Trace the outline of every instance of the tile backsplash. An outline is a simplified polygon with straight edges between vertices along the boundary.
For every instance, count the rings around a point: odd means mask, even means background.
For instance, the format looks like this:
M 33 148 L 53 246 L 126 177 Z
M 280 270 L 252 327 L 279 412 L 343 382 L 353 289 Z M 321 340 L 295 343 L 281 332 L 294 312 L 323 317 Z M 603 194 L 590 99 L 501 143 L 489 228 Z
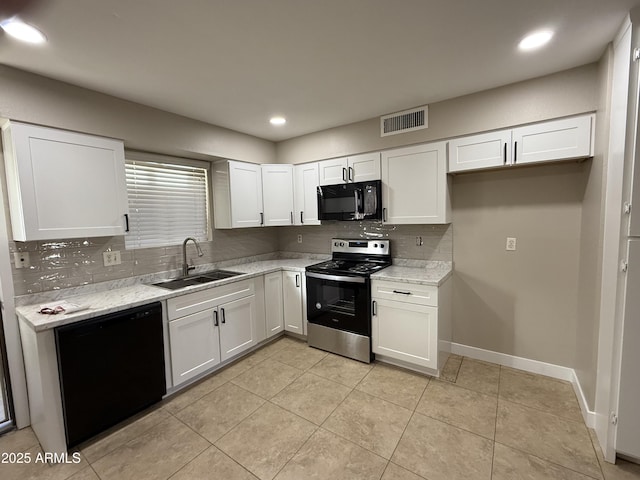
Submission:
M 330 253 L 331 238 L 348 238 L 387 239 L 391 240 L 392 257 L 396 258 L 432 261 L 452 261 L 453 242 L 451 225 L 384 225 L 380 222 L 365 221 L 367 222 L 327 222 L 317 226 L 291 227 L 281 227 L 278 231 L 280 252 L 287 252 Z M 417 237 L 422 238 L 422 245 L 417 245 Z M 302 234 L 302 243 L 298 243 L 298 234 Z
M 330 254 L 330 238 L 383 238 L 392 240 L 392 257 L 400 259 L 452 261 L 452 230 L 450 225 L 384 225 L 380 222 L 328 222 L 318 226 L 253 228 L 226 230 L 214 230 L 212 241 L 200 243 L 204 256 L 198 257 L 192 244 L 187 246 L 188 260 L 195 265 L 207 264 L 271 253 L 284 252 L 289 255 L 308 254 Z M 67 288 L 178 269 L 182 263 L 182 247 L 178 246 L 126 250 L 123 236 L 29 242 L 9 242 L 11 252 L 29 251 L 29 267 L 16 269 L 11 257 L 15 295 L 23 295 Z M 120 250 L 122 264 L 105 268 L 102 253 L 109 250 Z M 302 243 L 298 243 L 297 238 L 300 233 L 303 237 Z M 416 237 L 422 238 L 422 245 L 417 245 Z
M 11 258 L 15 295 L 22 295 L 78 286 L 181 268 L 182 262 L 182 246 L 176 246 L 126 250 L 123 236 L 47 241 L 9 242 L 11 252 L 29 252 L 29 267 L 15 269 L 13 254 Z M 204 256 L 198 257 L 192 244 L 187 245 L 187 257 L 190 263 L 197 265 L 206 264 L 264 254 L 278 252 L 278 233 L 276 227 L 229 230 L 214 230 L 212 241 L 200 243 Z M 105 268 L 103 262 L 103 251 L 116 250 L 120 251 L 122 264 Z

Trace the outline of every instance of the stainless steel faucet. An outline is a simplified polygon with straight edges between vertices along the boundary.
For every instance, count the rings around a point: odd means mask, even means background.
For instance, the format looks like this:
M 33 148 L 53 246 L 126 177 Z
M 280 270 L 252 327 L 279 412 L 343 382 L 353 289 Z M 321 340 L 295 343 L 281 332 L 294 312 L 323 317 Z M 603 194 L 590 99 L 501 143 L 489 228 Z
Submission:
M 188 241 L 192 241 L 196 247 L 198 256 L 201 257 L 204 255 L 197 241 L 193 237 L 189 237 L 184 240 L 183 245 L 183 257 L 182 272 L 182 276 L 187 276 L 190 270 L 195 269 L 195 266 L 190 266 L 187 262 L 187 257 L 186 248 Z

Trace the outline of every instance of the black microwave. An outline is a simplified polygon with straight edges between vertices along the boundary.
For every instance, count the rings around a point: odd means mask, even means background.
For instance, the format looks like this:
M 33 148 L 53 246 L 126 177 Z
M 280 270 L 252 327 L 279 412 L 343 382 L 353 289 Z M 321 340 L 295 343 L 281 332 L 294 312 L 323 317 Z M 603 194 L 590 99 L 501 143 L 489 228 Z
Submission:
M 317 186 L 318 219 L 323 220 L 338 220 L 343 221 L 366 220 L 382 220 L 381 181 L 377 181 L 346 183 L 333 185 Z

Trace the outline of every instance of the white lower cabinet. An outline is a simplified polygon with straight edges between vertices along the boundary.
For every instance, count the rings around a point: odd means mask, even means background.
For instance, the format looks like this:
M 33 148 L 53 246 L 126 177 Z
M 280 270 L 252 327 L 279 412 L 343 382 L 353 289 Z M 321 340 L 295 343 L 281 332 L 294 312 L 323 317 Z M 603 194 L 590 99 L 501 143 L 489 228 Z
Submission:
M 220 350 L 221 360 L 224 361 L 249 348 L 256 344 L 255 335 L 254 320 L 256 313 L 255 296 L 249 296 L 232 302 L 226 303 L 218 307 L 218 312 L 220 331 Z
M 284 330 L 301 335 L 305 335 L 305 322 L 303 294 L 304 288 L 304 274 L 300 272 L 290 271 L 282 271 L 283 281 L 283 299 L 284 321 Z
M 221 363 L 219 337 L 219 328 L 214 321 L 215 310 L 205 310 L 205 311 L 186 316 L 169 322 L 169 332 L 171 347 L 171 367 L 173 384 L 177 385 Z
M 440 286 L 417 285 L 383 280 L 372 280 L 373 313 L 372 318 L 372 350 L 381 360 L 437 375 L 444 365 L 450 349 L 451 335 L 450 300 L 450 281 L 446 281 Z
M 255 284 L 253 280 L 246 280 L 172 298 L 167 300 L 167 315 L 169 322 L 169 337 L 172 380 L 172 386 L 177 386 L 211 369 L 220 363 L 249 349 L 257 343 L 256 322 L 256 307 Z
M 283 331 L 284 327 L 283 298 L 283 290 L 282 271 L 268 273 L 264 278 L 265 290 L 265 311 L 266 333 L 267 339 Z

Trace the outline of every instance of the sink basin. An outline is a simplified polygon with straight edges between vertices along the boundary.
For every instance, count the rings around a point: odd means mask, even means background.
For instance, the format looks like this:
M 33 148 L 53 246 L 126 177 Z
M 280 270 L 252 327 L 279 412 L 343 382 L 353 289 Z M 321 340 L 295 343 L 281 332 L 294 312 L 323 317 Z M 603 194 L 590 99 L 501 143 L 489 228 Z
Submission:
M 206 272 L 192 276 L 178 278 L 155 283 L 152 285 L 164 288 L 174 290 L 182 288 L 211 282 L 239 275 L 242 275 L 242 273 L 223 270 L 211 270 L 213 271 Z

